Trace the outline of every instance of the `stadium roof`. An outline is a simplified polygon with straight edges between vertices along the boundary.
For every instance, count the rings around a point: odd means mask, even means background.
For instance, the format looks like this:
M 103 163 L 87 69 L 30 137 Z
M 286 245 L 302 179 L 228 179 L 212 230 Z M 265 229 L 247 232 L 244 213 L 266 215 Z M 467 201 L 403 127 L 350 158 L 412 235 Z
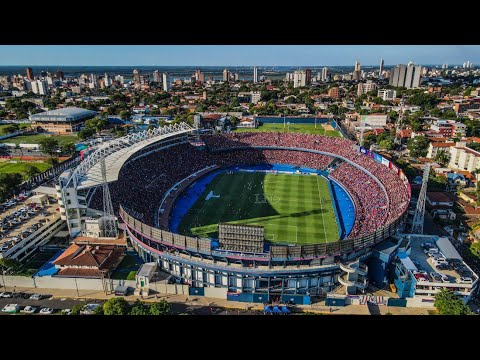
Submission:
M 157 129 L 151 133 L 150 137 L 140 134 L 134 134 L 107 142 L 101 145 L 94 154 L 88 156 L 87 160 L 91 162 L 91 166 L 89 166 L 86 172 L 80 177 L 76 187 L 82 189 L 97 186 L 103 183 L 99 158 L 103 155 L 95 156 L 96 153 L 104 153 L 107 176 L 107 182 L 112 182 L 117 180 L 122 167 L 129 158 L 137 152 L 154 143 L 167 138 L 178 135 L 192 132 L 194 129 L 186 124 L 182 123 L 175 125 L 169 126 Z M 147 130 L 143 134 L 149 133 Z M 137 135 L 138 139 L 134 139 Z
M 82 108 L 74 107 L 68 107 L 66 108 L 58 109 L 54 110 L 31 115 L 28 119 L 35 121 L 63 121 L 65 122 L 70 121 L 81 120 L 87 118 L 92 117 L 96 115 L 96 111 L 87 110 Z

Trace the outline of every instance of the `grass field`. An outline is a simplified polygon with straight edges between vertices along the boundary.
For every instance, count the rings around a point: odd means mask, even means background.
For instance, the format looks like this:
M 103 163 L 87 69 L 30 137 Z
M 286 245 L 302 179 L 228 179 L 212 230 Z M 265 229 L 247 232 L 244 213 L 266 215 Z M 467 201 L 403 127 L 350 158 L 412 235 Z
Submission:
M 38 144 L 41 139 L 48 137 L 54 138 L 58 141 L 60 145 L 71 142 L 75 143 L 81 140 L 75 135 L 27 135 L 25 136 L 19 136 L 2 140 L 0 143 L 26 144 Z
M 6 135 L 3 130 L 4 128 L 13 125 L 11 124 L 0 124 L 0 136 L 2 135 Z M 30 126 L 30 124 L 28 123 L 21 123 L 23 124 L 19 124 L 21 128 L 24 127 L 29 128 Z
M 328 185 L 325 179 L 319 176 L 238 172 L 231 174 L 222 173 L 217 175 L 183 218 L 179 226 L 179 233 L 204 237 L 218 238 L 218 223 L 223 222 L 252 225 L 260 225 L 265 227 L 265 239 L 275 243 L 308 244 L 331 242 L 338 240 L 339 236 L 338 228 Z M 212 191 L 216 197 L 205 200 L 208 195 Z
M 340 133 L 335 130 L 326 130 L 320 125 L 322 124 L 317 124 L 317 130 L 314 124 L 291 124 L 288 128 L 288 125 L 285 129 L 283 124 L 263 124 L 256 129 L 252 128 L 241 128 L 234 130 L 240 132 L 251 131 L 266 132 L 270 131 L 287 132 L 293 132 L 313 134 L 323 135 L 335 137 L 340 137 Z
M 135 276 L 141 264 L 137 263 L 135 258 L 127 254 L 120 263 L 112 274 L 111 279 L 131 280 L 135 280 Z
M 22 162 L 12 163 L 5 161 L 7 162 L 0 162 L 0 173 L 18 173 L 22 174 L 25 170 L 27 165 L 32 165 L 36 167 L 41 171 L 39 172 L 43 172 L 45 171 L 51 167 L 51 165 L 45 162 Z M 25 180 L 28 176 L 26 177 L 24 176 Z

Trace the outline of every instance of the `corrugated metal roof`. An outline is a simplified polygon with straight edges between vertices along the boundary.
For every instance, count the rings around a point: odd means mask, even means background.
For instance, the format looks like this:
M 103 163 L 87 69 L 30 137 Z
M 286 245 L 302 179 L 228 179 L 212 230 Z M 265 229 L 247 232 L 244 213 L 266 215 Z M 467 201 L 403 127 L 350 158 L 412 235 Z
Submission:
M 457 259 L 462 260 L 462 258 L 458 252 L 447 237 L 440 237 L 436 242 L 437 247 L 438 247 L 445 257 L 447 259 Z
M 416 266 L 414 264 L 410 258 L 411 257 L 406 257 L 404 258 L 400 258 L 400 260 L 406 269 L 412 271 L 416 271 L 418 270 Z

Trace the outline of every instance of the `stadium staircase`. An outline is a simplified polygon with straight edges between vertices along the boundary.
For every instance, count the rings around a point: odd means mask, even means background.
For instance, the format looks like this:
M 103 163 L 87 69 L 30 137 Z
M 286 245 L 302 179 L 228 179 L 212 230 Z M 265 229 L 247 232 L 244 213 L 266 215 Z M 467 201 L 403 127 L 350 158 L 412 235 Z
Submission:
M 368 271 L 368 267 L 364 264 L 358 260 L 347 264 L 340 263 L 340 269 L 344 272 L 340 274 L 338 278 L 339 283 L 345 288 L 345 295 L 353 295 L 359 292 L 364 293 L 368 286 L 369 285 L 367 277 Z

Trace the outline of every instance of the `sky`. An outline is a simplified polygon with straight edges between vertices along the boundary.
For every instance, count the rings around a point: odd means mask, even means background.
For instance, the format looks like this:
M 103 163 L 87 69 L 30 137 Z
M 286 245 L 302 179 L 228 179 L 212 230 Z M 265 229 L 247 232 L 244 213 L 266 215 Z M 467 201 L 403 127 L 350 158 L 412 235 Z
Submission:
M 380 57 L 385 60 L 385 65 L 392 65 L 412 61 L 417 64 L 461 64 L 468 60 L 477 65 L 480 65 L 480 46 L 474 45 L 319 45 L 129 45 L 0 45 L 0 65 L 19 65 L 103 66 L 139 66 L 143 65 L 172 66 L 263 66 L 324 66 L 353 66 L 356 59 L 363 65 L 378 65 Z

